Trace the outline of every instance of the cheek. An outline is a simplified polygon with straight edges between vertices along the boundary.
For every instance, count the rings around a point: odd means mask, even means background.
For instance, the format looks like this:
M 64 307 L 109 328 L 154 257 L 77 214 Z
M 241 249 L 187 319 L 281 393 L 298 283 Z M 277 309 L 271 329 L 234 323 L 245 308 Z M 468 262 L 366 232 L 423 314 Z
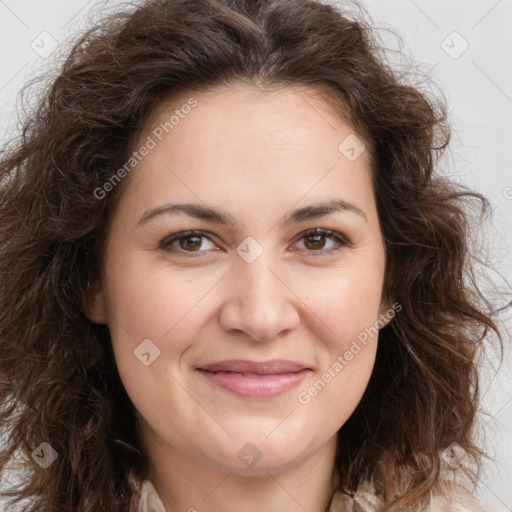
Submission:
M 358 405 L 371 377 L 375 361 L 378 336 L 378 311 L 380 303 L 380 281 L 377 274 L 374 279 L 368 279 L 368 274 L 358 273 L 354 270 L 332 281 L 330 287 L 317 283 L 316 293 L 310 293 L 306 302 L 318 318 L 317 325 L 322 324 L 323 335 L 319 338 L 326 350 L 321 353 L 321 366 L 314 380 L 301 388 L 296 399 L 309 413 L 312 421 L 318 429 L 325 428 L 327 424 L 335 430 L 345 423 Z M 329 419 L 326 420 L 325 411 L 329 411 Z
M 317 326 L 315 331 L 325 333 L 319 338 L 326 350 L 322 358 L 322 364 L 315 381 L 307 387 L 302 387 L 297 398 L 299 403 L 318 413 L 319 417 L 325 417 L 321 412 L 327 409 L 333 411 L 332 419 L 333 425 L 342 425 L 352 413 L 359 402 L 367 386 L 372 373 L 376 355 L 378 335 L 378 315 L 380 302 L 382 279 L 378 265 L 365 267 L 353 265 L 348 265 L 341 270 L 332 274 L 329 279 L 311 280 L 309 290 L 305 302 L 313 313 L 310 317 Z
M 352 340 L 369 328 L 376 325 L 380 304 L 382 281 L 382 277 L 377 271 L 367 272 L 355 266 L 348 266 L 341 271 L 333 273 L 329 278 L 307 281 L 308 292 L 304 294 L 306 304 L 318 319 L 322 321 L 327 335 L 326 340 L 332 348 L 343 352 L 349 348 Z M 305 283 L 299 279 L 298 283 Z
M 180 403 L 187 403 L 186 397 L 180 395 L 180 389 L 173 377 L 179 375 L 179 364 L 184 353 L 189 349 L 201 328 L 200 315 L 205 313 L 200 307 L 200 299 L 211 286 L 211 276 L 196 280 L 179 272 L 156 272 L 142 261 L 135 258 L 111 269 L 107 286 L 109 292 L 108 296 L 109 328 L 117 367 L 125 390 L 137 409 L 144 418 L 156 418 L 162 415 L 159 405 L 163 403 L 173 403 L 172 407 L 178 411 Z
M 192 309 L 214 280 L 214 276 L 203 270 L 172 269 L 163 259 L 158 259 L 154 253 L 142 254 L 138 253 L 125 255 L 113 248 L 107 271 L 108 278 L 107 287 L 109 291 L 109 312 L 126 326 L 127 330 L 147 337 L 150 333 L 157 337 L 161 337 Z
M 152 358 L 158 356 L 160 364 L 165 359 L 175 360 L 186 348 L 187 341 L 193 338 L 193 331 L 200 327 L 195 309 L 205 292 L 210 286 L 211 277 L 192 279 L 184 273 L 176 272 L 157 272 L 138 258 L 127 259 L 117 259 L 117 266 L 111 266 L 107 283 L 107 305 L 112 342 L 121 376 L 141 363 L 136 358 L 141 344 L 146 344 Z

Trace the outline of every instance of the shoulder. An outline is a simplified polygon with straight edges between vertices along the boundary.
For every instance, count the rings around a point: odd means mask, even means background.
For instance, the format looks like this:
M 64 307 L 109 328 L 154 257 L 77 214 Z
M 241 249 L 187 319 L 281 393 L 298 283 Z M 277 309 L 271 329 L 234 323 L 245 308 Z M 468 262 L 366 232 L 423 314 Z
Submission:
M 128 481 L 132 491 L 132 495 L 129 512 L 166 512 L 162 502 L 156 490 L 151 482 L 147 479 L 139 480 L 131 473 L 129 474 Z
M 485 508 L 473 494 L 462 485 L 450 480 L 443 480 L 438 485 L 436 492 L 432 492 L 430 506 L 424 512 L 490 512 L 490 509 Z
M 431 492 L 430 497 L 425 504 L 414 507 L 414 512 L 492 512 L 492 509 L 485 508 L 471 492 L 463 486 L 450 480 L 442 480 L 436 487 L 435 491 Z M 330 506 L 329 512 L 378 512 L 384 508 L 384 499 L 381 493 L 376 492 L 375 487 L 369 482 L 365 481 L 359 487 L 356 493 L 352 496 L 337 490 L 333 495 Z

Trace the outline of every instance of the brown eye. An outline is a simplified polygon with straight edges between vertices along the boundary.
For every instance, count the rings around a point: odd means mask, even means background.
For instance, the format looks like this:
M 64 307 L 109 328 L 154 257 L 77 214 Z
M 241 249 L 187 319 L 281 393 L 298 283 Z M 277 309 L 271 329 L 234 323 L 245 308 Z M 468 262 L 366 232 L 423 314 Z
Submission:
M 317 228 L 306 232 L 302 234 L 301 238 L 304 242 L 305 249 L 312 252 L 324 253 L 327 252 L 334 252 L 341 247 L 350 245 L 348 241 L 338 234 L 332 231 L 320 229 Z M 329 242 L 328 239 L 334 240 L 334 242 Z
M 316 234 L 312 235 L 309 235 L 305 237 L 304 238 L 306 247 L 311 250 L 319 249 L 323 249 L 325 245 L 325 240 L 326 236 L 322 234 Z
M 187 250 L 192 249 L 190 250 L 195 250 L 200 248 L 202 244 L 201 236 L 193 235 L 186 235 L 188 236 L 181 237 L 178 239 L 180 247 L 181 248 Z
M 167 252 L 200 256 L 203 253 L 218 249 L 218 248 L 206 233 L 199 231 L 189 231 L 185 232 L 180 232 L 168 237 L 161 242 L 160 247 Z M 351 245 L 348 241 L 338 233 L 332 231 L 317 228 L 303 233 L 300 238 L 300 242 L 304 242 L 304 247 L 298 247 L 312 253 L 318 253 L 319 255 L 327 253 L 334 253 L 342 247 Z M 204 246 L 204 242 L 212 244 L 209 248 Z
M 204 233 L 197 231 L 191 231 L 187 232 L 182 232 L 172 235 L 161 242 L 160 247 L 169 252 L 180 252 L 197 253 L 206 252 L 208 248 L 202 249 L 205 240 L 209 241 L 214 248 L 215 246 L 209 237 Z

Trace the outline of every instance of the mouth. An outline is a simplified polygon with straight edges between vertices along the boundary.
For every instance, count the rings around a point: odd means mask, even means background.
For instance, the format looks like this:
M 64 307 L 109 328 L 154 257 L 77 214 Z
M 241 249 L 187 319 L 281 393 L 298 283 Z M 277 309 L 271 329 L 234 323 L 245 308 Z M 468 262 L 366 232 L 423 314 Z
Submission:
M 198 372 L 214 385 L 235 395 L 250 398 L 262 399 L 275 397 L 290 391 L 298 385 L 312 370 L 301 363 L 283 360 L 275 360 L 260 362 L 241 360 L 230 360 L 210 364 L 197 368 Z

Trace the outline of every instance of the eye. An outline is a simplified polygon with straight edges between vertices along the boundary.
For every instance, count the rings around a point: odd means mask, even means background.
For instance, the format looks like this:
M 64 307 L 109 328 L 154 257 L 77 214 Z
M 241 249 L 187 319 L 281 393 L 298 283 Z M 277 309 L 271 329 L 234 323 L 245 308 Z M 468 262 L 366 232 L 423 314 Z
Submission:
M 160 248 L 168 252 L 197 253 L 204 252 L 211 249 L 216 250 L 215 245 L 209 236 L 205 232 L 192 230 L 177 233 L 166 238 L 160 243 Z M 305 232 L 300 235 L 300 242 L 304 241 L 304 247 L 300 247 L 299 249 L 322 254 L 334 252 L 345 246 L 351 245 L 346 239 L 339 234 L 330 230 L 316 228 Z M 210 248 L 207 243 L 205 248 L 203 243 L 205 239 L 210 243 Z M 331 244 L 326 243 L 326 239 L 332 239 Z
M 165 239 L 161 242 L 160 247 L 165 250 L 171 252 L 179 252 L 179 251 L 191 253 L 204 252 L 204 250 L 199 250 L 203 245 L 202 239 L 209 240 L 212 245 L 214 245 L 210 238 L 204 233 L 200 231 L 187 231 L 183 232 L 177 233 Z M 172 246 L 177 242 L 179 247 Z
M 300 241 L 304 240 L 305 250 L 322 254 L 326 252 L 330 253 L 339 250 L 340 247 L 349 246 L 349 242 L 339 234 L 330 230 L 316 228 L 305 232 L 300 235 Z M 335 241 L 329 247 L 325 240 L 329 238 Z

